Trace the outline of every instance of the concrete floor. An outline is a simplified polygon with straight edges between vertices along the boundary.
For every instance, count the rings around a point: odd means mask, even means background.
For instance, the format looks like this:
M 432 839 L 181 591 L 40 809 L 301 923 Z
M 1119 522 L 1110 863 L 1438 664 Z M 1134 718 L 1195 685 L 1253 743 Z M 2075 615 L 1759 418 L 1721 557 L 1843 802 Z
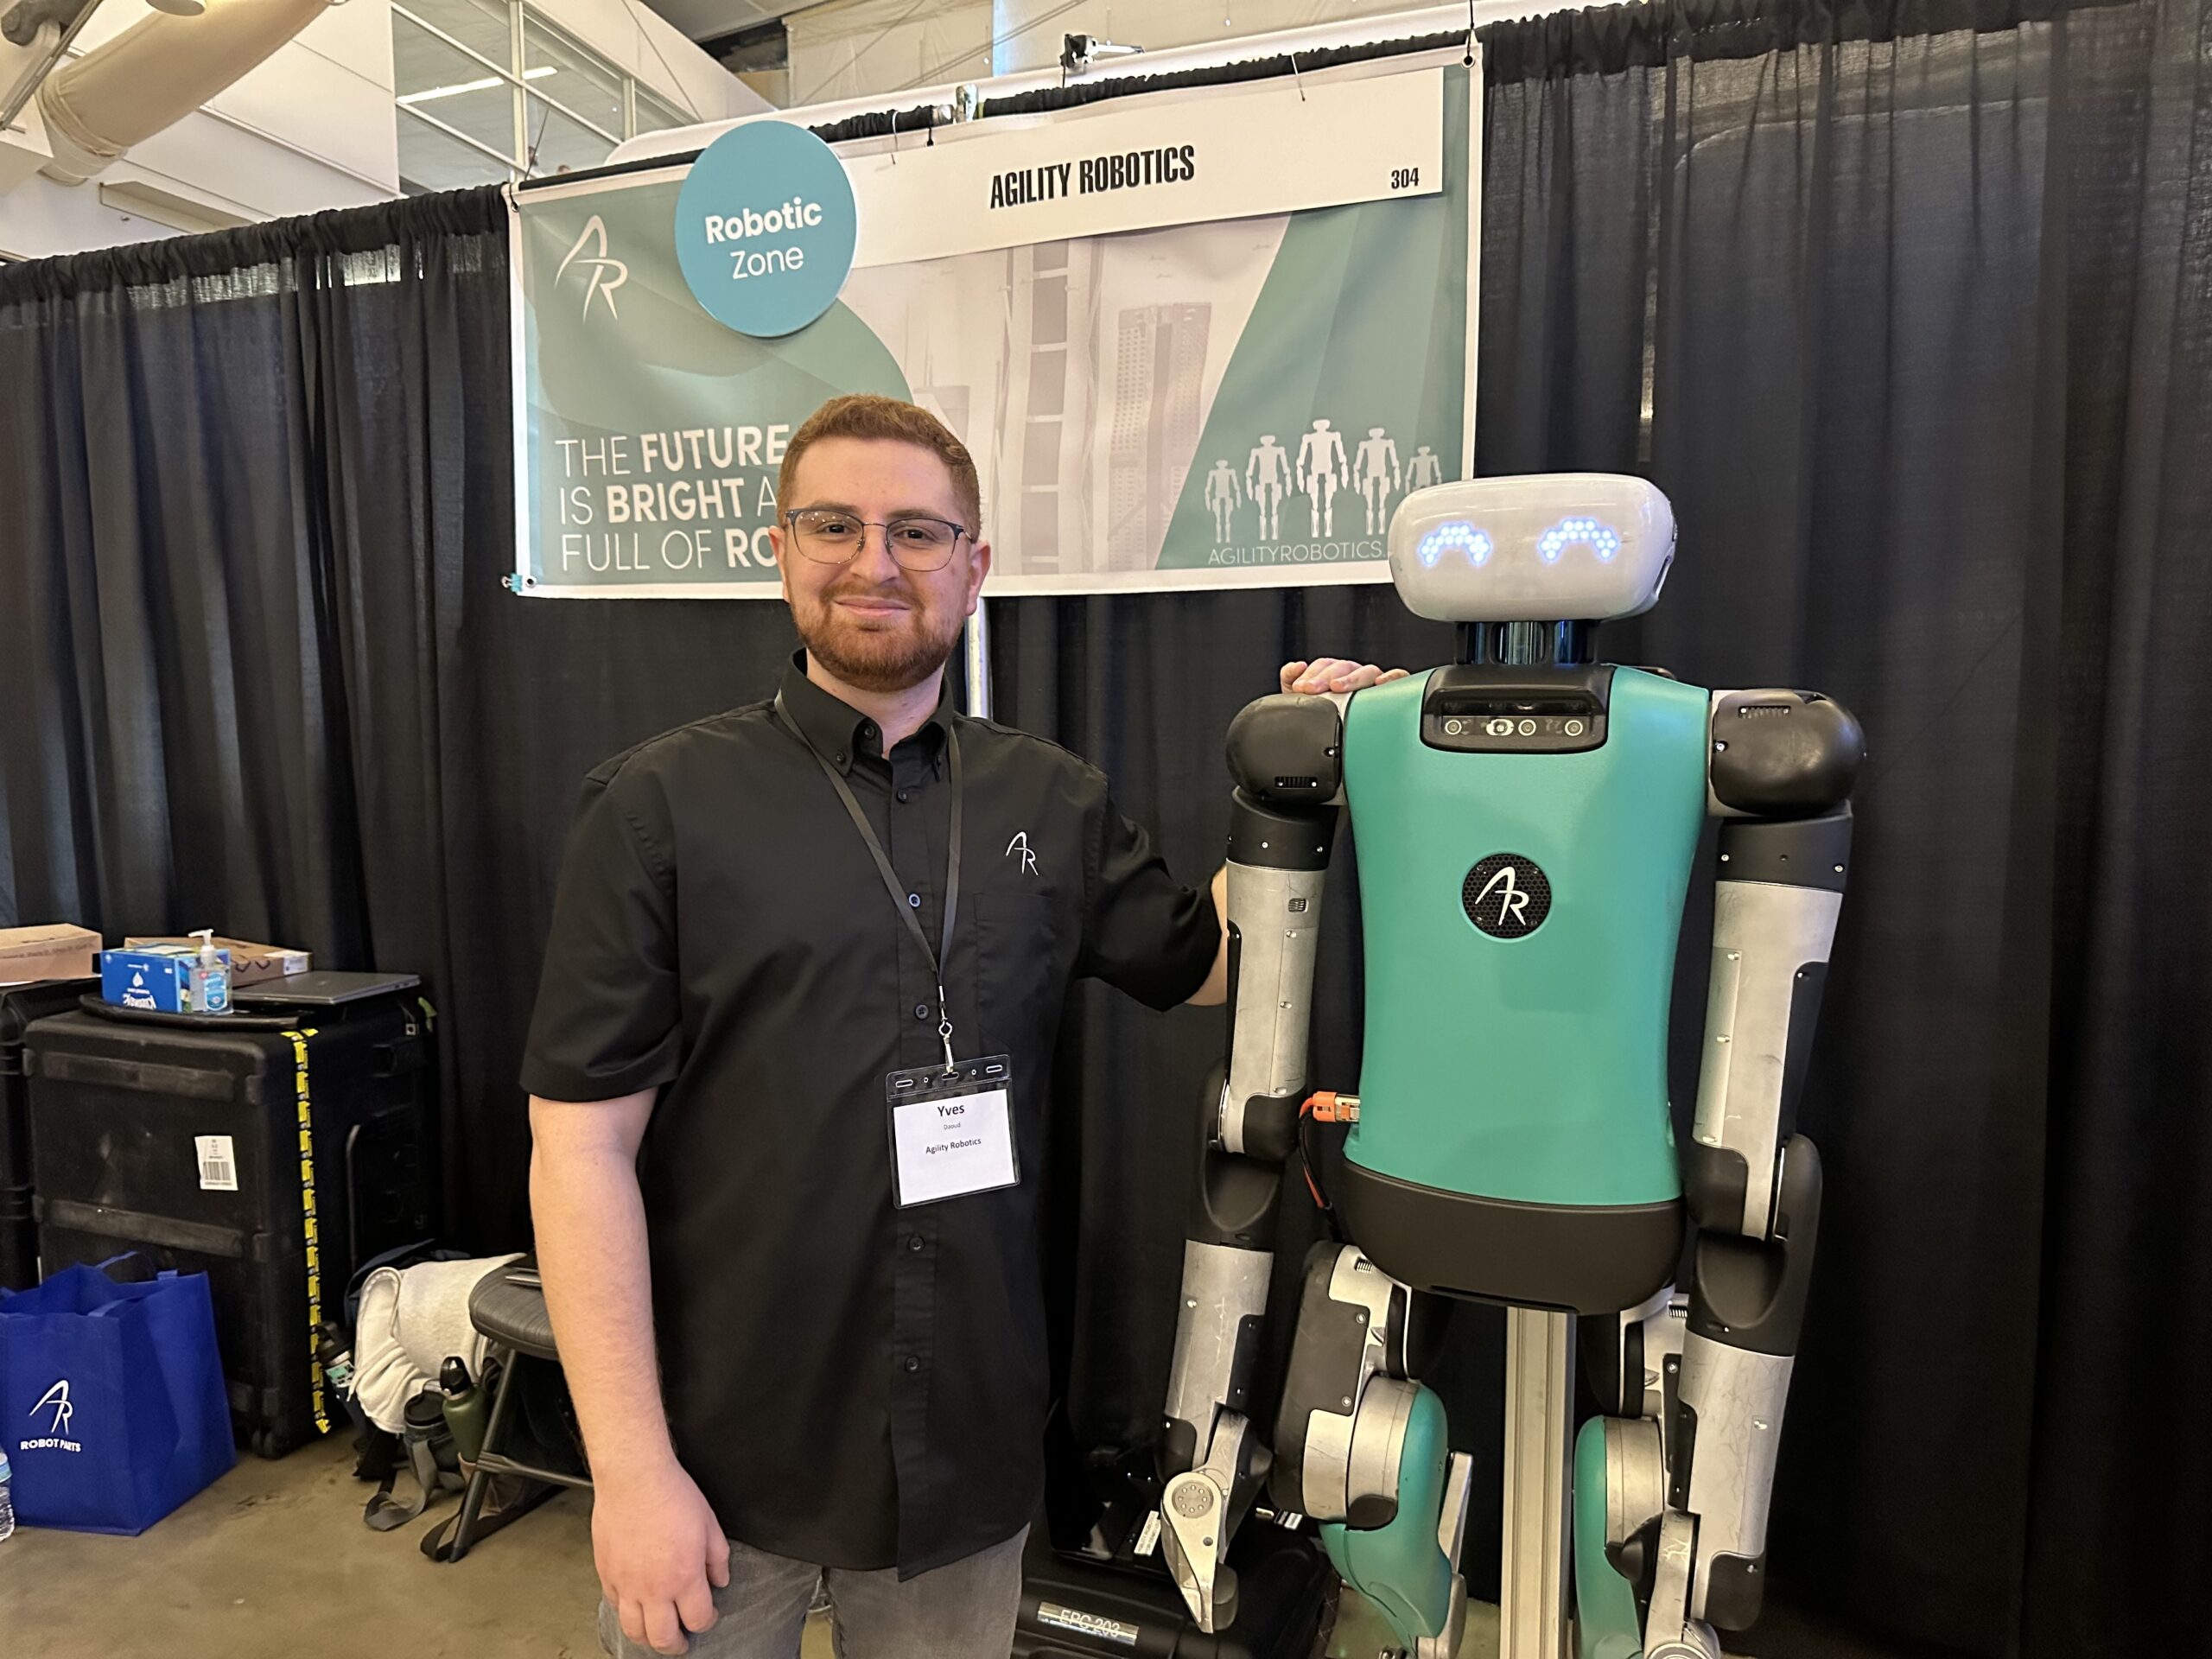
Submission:
M 434 1565 L 418 1553 L 421 1535 L 456 1512 L 450 1497 L 423 1519 L 388 1535 L 368 1532 L 359 1517 L 372 1487 L 352 1478 L 351 1437 L 339 1434 L 273 1464 L 245 1454 L 232 1472 L 137 1539 L 23 1528 L 0 1547 L 0 1654 L 10 1659 L 597 1659 L 588 1496 L 563 1491 L 454 1566 Z M 1332 1659 L 1371 1659 L 1387 1644 L 1381 1623 L 1348 1592 L 1325 1650 Z M 1496 1646 L 1494 1609 L 1471 1608 L 1465 1659 L 1489 1659 Z M 802 1659 L 832 1659 L 828 1633 L 817 1624 L 809 1628 Z
M 390 1534 L 371 1534 L 359 1518 L 371 1487 L 352 1479 L 350 1437 L 338 1435 L 274 1463 L 244 1455 L 232 1472 L 136 1540 L 23 1528 L 0 1548 L 0 1652 L 10 1659 L 595 1659 L 595 1592 L 587 1495 L 564 1491 L 455 1565 L 435 1566 L 418 1553 L 420 1535 L 455 1512 L 450 1497 L 422 1520 Z M 1347 1591 L 1323 1650 L 1332 1659 L 1372 1659 L 1389 1646 L 1381 1621 Z M 1497 1610 L 1471 1605 L 1462 1659 L 1491 1659 L 1497 1649 Z M 826 1630 L 810 1627 L 803 1659 L 831 1659 Z
M 359 1521 L 371 1487 L 351 1478 L 350 1436 L 334 1436 L 273 1464 L 244 1454 L 234 1471 L 136 1540 L 23 1528 L 0 1547 L 0 1653 L 10 1659 L 595 1659 L 595 1592 L 587 1495 L 564 1491 L 453 1566 L 433 1565 L 418 1553 L 420 1534 L 455 1512 L 450 1497 L 422 1520 L 391 1534 L 371 1534 Z M 823 1633 L 810 1631 L 806 1659 L 830 1659 Z

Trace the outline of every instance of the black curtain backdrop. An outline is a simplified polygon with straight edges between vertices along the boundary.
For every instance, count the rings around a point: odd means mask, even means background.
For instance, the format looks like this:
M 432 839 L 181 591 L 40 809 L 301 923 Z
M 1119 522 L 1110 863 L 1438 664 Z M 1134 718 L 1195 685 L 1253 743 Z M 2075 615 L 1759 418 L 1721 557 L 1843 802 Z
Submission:
M 1986 1656 L 2133 1653 L 2194 1635 L 2212 1542 L 2212 1438 L 2193 1405 L 2212 1384 L 2208 1083 L 2205 704 L 2212 274 L 2211 35 L 2202 0 L 2067 6 L 1936 0 L 1909 4 L 1650 4 L 1487 30 L 1479 468 L 1641 471 L 1673 497 L 1684 543 L 1666 605 L 1600 648 L 1711 685 L 1806 684 L 1849 702 L 1872 734 L 1856 864 L 1803 1122 L 1827 1156 L 1829 1211 L 1775 1502 L 1777 1604 L 1753 1650 L 1946 1649 Z M 639 738 L 766 691 L 792 641 L 780 606 L 512 598 L 505 217 L 486 191 L 0 271 L 0 925 L 73 918 L 114 937 L 202 925 L 311 947 L 326 963 L 420 971 L 441 1009 L 445 1191 L 458 1243 L 512 1248 L 525 1236 L 527 1133 L 515 1075 L 564 828 L 582 772 Z M 1448 655 L 1448 638 L 1370 588 L 1007 601 L 994 609 L 999 716 L 1092 757 L 1192 880 L 1217 862 L 1227 818 L 1221 734 L 1284 658 L 1323 651 L 1422 666 Z M 1219 1014 L 1154 1015 L 1085 988 L 1065 1030 L 1053 1213 L 1071 1419 L 1085 1443 L 1148 1433 L 1166 1372 L 1196 1090 L 1223 1041 Z M 1357 895 L 1344 846 L 1325 906 L 1314 1082 L 1352 1087 L 1358 1066 Z M 1495 1491 L 1500 1321 L 1465 1309 L 1436 1379 Z M 1693 1099 L 1710 904 L 1694 899 L 1685 925 L 1675 1096 Z M 1494 1587 L 1497 1516 L 1485 1501 L 1470 1529 L 1470 1580 Z M 1292 1178 L 1279 1306 L 1316 1217 Z M 749 856 L 804 856 L 739 823 Z
M 2205 882 L 2207 534 L 2212 531 L 2212 36 L 2202 3 L 2062 5 L 1907 0 L 1800 8 L 1668 5 L 1550 16 L 1489 37 L 1479 463 L 1486 472 L 1586 467 L 1645 472 L 1671 495 L 1684 541 L 1667 602 L 1606 648 L 1713 686 L 1775 682 L 1827 690 L 1854 708 L 1871 734 L 1854 867 L 1802 1124 L 1826 1153 L 1828 1208 L 1775 1500 L 1773 1567 L 1863 1630 L 1983 1653 L 2119 1654 L 2182 1643 L 2205 1612 L 2212 1437 L 2175 1422 L 2170 1402 L 2212 1387 L 2212 1239 L 2200 1218 L 2212 1185 Z M 1702 906 L 1688 919 L 1675 1053 L 1695 1053 Z

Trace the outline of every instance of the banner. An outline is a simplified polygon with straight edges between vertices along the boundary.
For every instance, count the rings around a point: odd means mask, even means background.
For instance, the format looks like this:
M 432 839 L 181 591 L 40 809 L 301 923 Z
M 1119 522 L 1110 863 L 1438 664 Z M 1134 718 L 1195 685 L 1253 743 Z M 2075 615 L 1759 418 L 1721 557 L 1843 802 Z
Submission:
M 678 207 L 690 163 L 520 191 L 514 221 L 518 591 L 572 597 L 771 597 L 780 591 L 770 543 L 778 467 L 791 433 L 823 400 L 843 392 L 877 391 L 928 407 L 968 444 L 980 470 L 993 595 L 1387 580 L 1383 531 L 1403 492 L 1465 474 L 1471 403 L 1470 73 L 1455 61 L 1439 67 L 1370 63 L 1287 83 L 1224 84 L 938 130 L 932 142 L 840 147 L 859 215 L 854 265 L 826 313 L 782 338 L 753 339 L 709 317 L 678 264 Z M 727 257 L 733 283 L 785 257 L 774 227 L 800 207 L 764 183 L 760 210 L 721 203 L 711 221 L 683 225 L 695 275 Z

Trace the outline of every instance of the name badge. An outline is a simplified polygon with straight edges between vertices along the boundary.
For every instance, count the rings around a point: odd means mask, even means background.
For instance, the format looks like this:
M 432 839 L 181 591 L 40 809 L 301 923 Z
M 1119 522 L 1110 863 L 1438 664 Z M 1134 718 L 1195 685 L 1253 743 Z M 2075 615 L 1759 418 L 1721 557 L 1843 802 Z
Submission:
M 957 1064 L 950 1071 L 939 1065 L 891 1072 L 886 1081 L 896 1205 L 901 1209 L 1014 1185 L 1020 1179 L 1009 1098 L 1014 1080 L 1010 1057 L 1000 1055 Z

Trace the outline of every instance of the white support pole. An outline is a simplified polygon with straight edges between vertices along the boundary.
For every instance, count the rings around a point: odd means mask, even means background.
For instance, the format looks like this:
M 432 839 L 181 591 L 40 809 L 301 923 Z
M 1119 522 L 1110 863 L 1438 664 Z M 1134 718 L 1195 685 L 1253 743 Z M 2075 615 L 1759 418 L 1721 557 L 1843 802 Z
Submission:
M 1573 1315 L 1547 1311 L 1511 1307 L 1507 1313 L 1507 1369 L 1499 1659 L 1567 1659 L 1569 1653 L 1568 1553 L 1571 1479 L 1568 1428 L 1573 1397 Z
M 980 597 L 964 632 L 964 660 L 967 714 L 972 718 L 990 719 L 993 714 L 993 693 L 989 648 L 988 601 Z

